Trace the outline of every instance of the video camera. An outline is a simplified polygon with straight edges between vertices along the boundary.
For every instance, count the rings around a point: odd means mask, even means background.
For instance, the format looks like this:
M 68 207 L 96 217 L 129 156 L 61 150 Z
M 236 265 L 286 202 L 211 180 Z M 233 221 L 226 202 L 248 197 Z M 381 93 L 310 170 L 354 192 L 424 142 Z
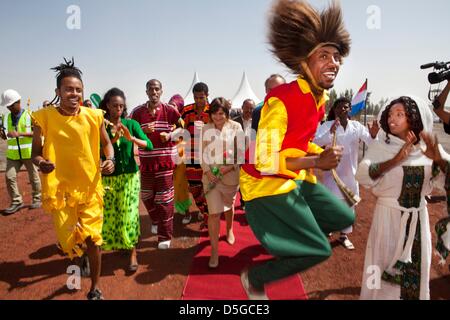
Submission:
M 424 69 L 434 68 L 434 72 L 433 72 L 428 75 L 428 79 L 431 85 L 432 84 L 436 84 L 440 83 L 445 80 L 450 80 L 450 61 L 448 62 L 439 62 L 431 63 L 423 65 L 419 68 Z

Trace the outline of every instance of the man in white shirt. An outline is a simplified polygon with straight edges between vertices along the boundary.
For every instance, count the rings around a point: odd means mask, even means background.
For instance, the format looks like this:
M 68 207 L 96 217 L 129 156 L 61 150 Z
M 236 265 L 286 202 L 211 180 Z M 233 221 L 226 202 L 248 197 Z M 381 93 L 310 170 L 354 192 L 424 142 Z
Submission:
M 359 195 L 359 186 L 355 176 L 358 166 L 359 145 L 361 140 L 369 145 L 377 136 L 379 129 L 377 121 L 373 122 L 372 126 L 368 125 L 368 129 L 358 122 L 349 119 L 349 115 L 351 111 L 351 101 L 346 98 L 339 98 L 333 105 L 330 111 L 326 122 L 321 125 L 318 130 L 314 142 L 320 146 L 330 146 L 333 140 L 333 136 L 336 131 L 337 145 L 344 146 L 344 151 L 340 163 L 336 169 L 337 175 L 341 178 L 345 185 L 357 195 Z M 339 198 L 344 200 L 344 196 L 336 184 L 332 176 L 331 171 L 325 171 L 323 174 L 323 179 L 322 183 Z M 346 248 L 350 250 L 355 250 L 354 246 L 347 236 L 354 230 L 351 226 L 341 231 L 339 241 Z
M 248 99 L 243 102 L 242 109 L 242 114 L 239 116 L 234 118 L 233 120 L 239 123 L 244 131 L 246 137 L 250 137 L 251 130 L 252 124 L 252 114 L 255 108 L 255 103 L 252 99 Z
M 249 146 L 252 136 L 252 116 L 254 109 L 255 111 L 256 104 L 252 99 L 248 99 L 243 102 L 242 108 L 242 112 L 240 116 L 234 118 L 233 121 L 235 121 L 239 123 L 244 131 L 246 143 L 246 151 Z M 240 206 L 241 208 L 245 208 L 245 204 L 241 194 L 240 201 Z

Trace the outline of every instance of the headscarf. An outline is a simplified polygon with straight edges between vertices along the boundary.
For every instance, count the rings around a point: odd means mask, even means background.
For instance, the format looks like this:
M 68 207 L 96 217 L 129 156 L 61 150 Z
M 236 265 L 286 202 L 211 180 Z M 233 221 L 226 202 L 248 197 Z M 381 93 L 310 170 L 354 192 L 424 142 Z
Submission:
M 405 141 L 389 133 L 389 139 L 387 139 L 387 134 L 384 130 L 380 129 L 377 137 L 377 141 L 374 141 L 371 145 L 366 156 L 366 158 L 371 160 L 374 163 L 381 163 L 394 158 L 405 144 Z M 426 144 L 421 140 L 419 144 L 415 145 L 407 160 L 403 161 L 403 165 L 408 166 L 432 165 L 432 160 L 428 158 L 423 154 L 423 150 L 426 150 Z M 417 104 L 424 128 L 423 132 L 431 133 L 433 128 L 433 117 L 430 109 L 427 103 L 420 98 L 411 95 L 407 97 L 411 97 Z M 389 104 L 388 103 L 380 112 L 378 116 L 378 121 L 380 121 L 382 113 L 385 111 Z M 395 99 L 391 99 L 388 101 L 392 101 Z
M 176 94 L 170 99 L 168 104 L 173 106 L 178 110 L 180 114 L 183 112 L 184 106 L 184 100 L 182 96 L 178 94 Z

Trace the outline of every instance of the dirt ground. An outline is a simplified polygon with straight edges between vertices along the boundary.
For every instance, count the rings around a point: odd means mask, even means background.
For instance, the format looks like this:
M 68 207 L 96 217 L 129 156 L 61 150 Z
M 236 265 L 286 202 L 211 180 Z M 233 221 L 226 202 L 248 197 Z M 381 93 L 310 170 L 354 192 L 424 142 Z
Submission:
M 25 209 L 11 216 L 0 216 L 0 236 L 3 240 L 0 249 L 0 299 L 31 299 L 35 300 L 48 299 L 85 299 L 90 283 L 89 279 L 82 279 L 81 291 L 70 291 L 65 284 L 69 275 L 65 272 L 71 264 L 70 260 L 63 257 L 58 250 L 56 244 L 56 237 L 50 216 L 41 210 L 31 210 Z M 150 234 L 150 219 L 141 207 L 141 240 L 138 247 L 138 261 L 140 265 L 138 272 L 132 275 L 125 272 L 128 265 L 128 254 L 124 252 L 103 252 L 102 261 L 101 287 L 107 299 L 147 300 L 180 299 L 190 267 L 190 263 L 196 252 L 197 239 L 200 235 L 199 223 L 192 224 L 187 227 L 182 227 L 180 215 L 176 216 L 173 245 L 171 249 L 166 251 L 157 250 L 157 237 Z M 31 189 L 25 173 L 20 173 L 20 188 L 25 191 L 25 203 L 29 204 L 31 200 L 30 193 Z M 2 207 L 7 203 L 7 196 L 4 183 L 0 183 L 0 196 Z
M 55 235 L 50 217 L 41 210 L 32 210 L 24 209 L 11 216 L 0 216 L 0 238 L 2 242 L 0 249 L 0 299 L 31 299 L 35 300 L 48 299 L 68 300 L 85 299 L 90 281 L 83 278 L 80 291 L 70 291 L 65 284 L 69 275 L 65 273 L 71 262 L 60 254 L 57 248 Z M 101 285 L 106 298 L 111 299 L 143 300 L 180 299 L 189 271 L 192 260 L 198 248 L 198 239 L 201 233 L 199 222 L 193 223 L 186 227 L 181 225 L 181 217 L 177 215 L 175 221 L 175 233 L 172 249 L 165 251 L 157 250 L 156 236 L 151 236 L 149 218 L 141 205 L 141 241 L 138 247 L 138 259 L 140 266 L 138 272 L 132 275 L 126 273 L 127 261 L 127 252 L 103 252 Z M 330 259 L 301 275 L 310 299 L 329 300 L 351 300 L 358 299 L 361 285 L 365 248 L 372 218 L 375 200 L 366 190 L 361 189 L 363 200 L 357 208 L 357 219 L 351 239 L 356 247 L 356 251 L 347 251 L 335 241 L 331 241 L 335 251 Z M 444 266 L 439 266 L 437 257 L 433 257 L 430 286 L 432 299 L 450 299 L 450 275 L 448 263 Z M 445 215 L 445 203 L 429 205 L 431 227 Z M 30 194 L 31 190 L 26 173 L 22 172 L 19 178 L 19 185 L 24 194 L 25 203 L 29 204 L 31 200 Z M 0 209 L 7 207 L 9 202 L 3 177 L 0 177 Z M 2 149 L 5 143 L 0 143 L 0 157 L 4 159 Z M 433 245 L 436 240 L 433 229 Z

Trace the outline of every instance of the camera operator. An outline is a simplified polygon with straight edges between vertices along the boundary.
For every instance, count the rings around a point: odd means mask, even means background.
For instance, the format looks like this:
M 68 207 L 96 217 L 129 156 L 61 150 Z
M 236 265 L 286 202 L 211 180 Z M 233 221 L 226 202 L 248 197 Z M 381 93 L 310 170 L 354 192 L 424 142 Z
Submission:
M 450 80 L 448 80 L 446 86 L 440 94 L 441 95 L 437 96 L 433 103 L 434 109 L 434 111 L 439 118 L 444 122 L 444 129 L 447 134 L 450 134 L 450 112 L 446 111 L 445 108 L 445 104 L 450 91 Z

